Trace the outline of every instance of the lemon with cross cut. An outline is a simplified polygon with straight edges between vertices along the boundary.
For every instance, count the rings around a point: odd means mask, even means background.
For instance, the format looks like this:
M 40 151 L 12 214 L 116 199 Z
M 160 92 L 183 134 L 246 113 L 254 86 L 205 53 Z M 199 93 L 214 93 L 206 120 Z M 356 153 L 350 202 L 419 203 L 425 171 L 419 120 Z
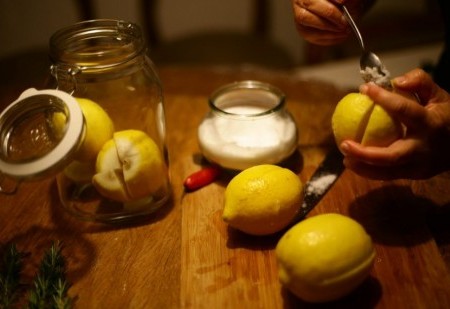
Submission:
M 148 136 L 145 132 L 139 130 L 130 129 L 113 133 L 113 138 L 106 142 L 98 154 L 96 162 L 96 172 L 92 179 L 93 185 L 101 195 L 110 199 L 121 202 L 127 202 L 144 198 L 156 192 L 165 185 L 166 177 L 163 176 L 165 172 L 165 165 L 163 157 L 159 148 L 152 138 Z
M 390 115 L 387 111 L 380 106 L 374 103 L 371 98 L 364 94 L 358 93 L 349 93 L 339 101 L 332 116 L 332 127 L 336 143 L 339 147 L 344 140 L 352 140 L 360 143 L 366 146 L 371 146 L 386 147 L 403 136 L 403 128 L 401 123 Z

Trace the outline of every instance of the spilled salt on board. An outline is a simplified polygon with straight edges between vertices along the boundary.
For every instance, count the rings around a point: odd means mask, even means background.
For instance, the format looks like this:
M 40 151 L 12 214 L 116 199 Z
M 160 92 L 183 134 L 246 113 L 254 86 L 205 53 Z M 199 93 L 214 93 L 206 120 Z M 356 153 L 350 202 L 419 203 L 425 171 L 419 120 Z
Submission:
M 337 175 L 332 174 L 328 174 L 311 181 L 307 187 L 306 194 L 312 194 L 319 195 L 323 194 L 336 179 Z

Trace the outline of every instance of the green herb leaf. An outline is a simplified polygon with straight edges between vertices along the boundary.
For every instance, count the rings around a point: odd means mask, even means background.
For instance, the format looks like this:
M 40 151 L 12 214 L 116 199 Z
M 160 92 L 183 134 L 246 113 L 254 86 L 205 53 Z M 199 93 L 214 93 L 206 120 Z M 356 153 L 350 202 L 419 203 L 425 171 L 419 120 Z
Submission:
M 51 247 L 45 252 L 40 264 L 38 273 L 34 281 L 34 288 L 29 295 L 28 308 L 36 309 L 47 308 L 71 308 L 72 299 L 67 296 L 68 284 L 65 277 L 65 263 L 64 258 L 61 252 L 61 244 L 58 242 L 54 242 Z
M 22 268 L 22 263 L 23 255 L 19 253 L 15 245 L 11 243 L 6 249 L 3 255 L 0 274 L 0 308 L 9 308 L 16 301 L 18 294 L 18 290 L 20 283 L 20 276 Z

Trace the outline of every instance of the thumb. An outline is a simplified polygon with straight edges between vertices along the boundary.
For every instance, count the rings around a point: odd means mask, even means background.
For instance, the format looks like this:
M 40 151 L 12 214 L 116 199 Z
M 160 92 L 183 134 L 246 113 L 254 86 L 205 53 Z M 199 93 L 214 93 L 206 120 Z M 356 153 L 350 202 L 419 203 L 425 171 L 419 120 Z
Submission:
M 401 76 L 397 77 L 393 79 L 392 83 L 395 89 L 398 90 L 409 93 L 416 93 L 420 102 L 428 102 L 434 95 L 437 91 L 438 87 L 434 82 L 429 74 L 420 69 L 415 69 Z

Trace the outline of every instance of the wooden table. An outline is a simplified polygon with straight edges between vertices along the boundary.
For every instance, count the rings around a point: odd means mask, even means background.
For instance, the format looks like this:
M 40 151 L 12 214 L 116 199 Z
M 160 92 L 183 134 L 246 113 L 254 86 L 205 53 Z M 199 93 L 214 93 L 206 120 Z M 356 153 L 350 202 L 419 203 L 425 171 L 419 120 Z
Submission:
M 174 194 L 172 202 L 147 221 L 125 226 L 111 226 L 78 221 L 62 211 L 58 198 L 54 180 L 23 184 L 15 196 L 0 195 L 0 243 L 15 242 L 19 249 L 31 253 L 26 258 L 24 282 L 29 282 L 45 249 L 55 240 L 61 240 L 64 245 L 63 252 L 68 262 L 68 278 L 72 285 L 68 293 L 76 297 L 75 308 L 331 308 L 450 308 L 450 174 L 443 174 L 426 181 L 372 181 L 361 178 L 346 170 L 309 216 L 329 212 L 343 213 L 359 221 L 366 229 L 374 241 L 377 255 L 370 277 L 351 295 L 335 303 L 317 306 L 304 303 L 282 288 L 278 280 L 274 248 L 280 236 L 252 237 L 229 229 L 221 218 L 224 189 L 229 179 L 224 178 L 211 185 L 192 193 L 183 193 L 182 183 L 185 177 L 200 168 L 201 158 L 196 137 L 196 129 L 207 109 L 207 96 L 217 87 L 236 80 L 255 79 L 272 83 L 287 93 L 287 105 L 299 127 L 298 155 L 295 166 L 302 181 L 307 181 L 323 158 L 332 143 L 330 119 L 335 104 L 344 93 L 325 83 L 299 80 L 287 72 L 276 72 L 246 68 L 168 68 L 160 68 L 160 75 L 164 85 L 172 182 Z M 18 88 L 3 86 L 0 96 L 2 105 L 14 97 Z

